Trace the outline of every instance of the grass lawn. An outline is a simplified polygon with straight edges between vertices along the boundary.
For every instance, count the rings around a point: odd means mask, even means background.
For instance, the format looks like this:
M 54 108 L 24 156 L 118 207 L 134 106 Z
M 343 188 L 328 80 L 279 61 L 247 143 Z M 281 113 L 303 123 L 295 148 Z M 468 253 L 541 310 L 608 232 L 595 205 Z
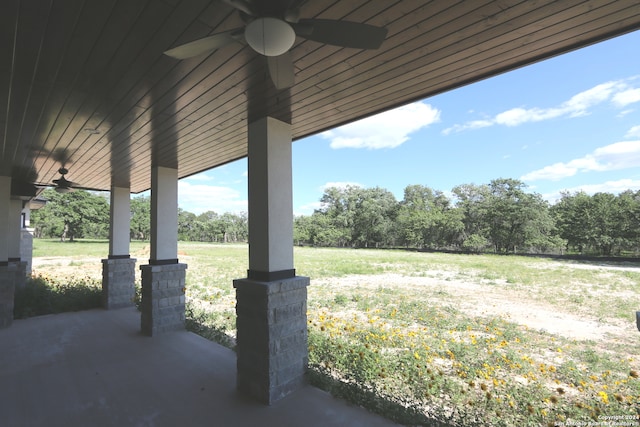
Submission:
M 509 256 L 440 254 L 382 250 L 295 248 L 296 273 L 311 277 L 308 306 L 310 365 L 310 379 L 317 384 L 405 424 L 423 424 L 432 418 L 455 425 L 519 426 L 558 425 L 581 425 L 614 420 L 619 425 L 637 425 L 640 418 L 640 334 L 635 325 L 635 311 L 640 309 L 640 264 L 603 264 Z M 187 280 L 188 314 L 197 331 L 232 347 L 235 333 L 235 296 L 231 280 L 246 276 L 248 246 L 179 243 L 179 258 L 188 265 Z M 34 240 L 34 271 L 50 275 L 101 275 L 99 259 L 108 253 L 108 243 L 81 241 L 74 243 Z M 143 264 L 148 259 L 149 243 L 133 242 L 131 252 Z

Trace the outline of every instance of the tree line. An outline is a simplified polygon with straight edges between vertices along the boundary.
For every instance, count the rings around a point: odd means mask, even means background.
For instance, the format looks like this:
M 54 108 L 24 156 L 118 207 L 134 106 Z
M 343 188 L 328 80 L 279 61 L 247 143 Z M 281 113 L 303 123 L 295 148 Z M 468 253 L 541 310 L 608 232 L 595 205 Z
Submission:
M 300 245 L 367 248 L 376 247 L 397 247 L 475 252 L 518 253 L 562 253 L 568 251 L 586 254 L 615 255 L 640 252 L 640 192 L 628 190 L 617 195 L 606 193 L 587 194 L 583 192 L 563 193 L 559 201 L 551 206 L 539 193 L 526 191 L 526 185 L 520 180 L 500 178 L 485 184 L 464 184 L 454 187 L 449 194 L 423 185 L 410 185 L 405 188 L 402 200 L 398 201 L 390 191 L 380 187 L 368 188 L 353 186 L 326 188 L 320 200 L 321 206 L 310 215 L 297 216 L 294 220 L 294 243 Z M 37 237 L 57 237 L 70 240 L 77 238 L 109 238 L 109 200 L 103 195 L 80 190 L 62 194 L 47 189 L 42 196 L 49 201 L 44 207 L 32 213 L 32 222 Z M 179 208 L 178 221 L 179 240 L 210 242 L 244 242 L 248 240 L 248 218 L 246 213 L 217 213 L 210 211 L 197 215 Z M 130 235 L 132 239 L 148 240 L 150 232 L 150 198 L 134 197 L 131 201 L 131 222 Z
M 31 221 L 35 236 L 41 238 L 58 238 L 71 241 L 80 238 L 107 239 L 109 235 L 109 200 L 104 193 L 94 193 L 82 190 L 66 193 L 58 193 L 51 189 L 47 189 L 40 196 L 47 201 L 44 207 L 32 212 Z M 231 213 L 218 214 L 210 211 L 197 215 L 179 208 L 178 217 L 178 232 L 180 240 L 210 242 L 243 242 L 248 240 L 248 222 L 246 213 L 235 214 Z M 150 218 L 151 206 L 149 197 L 140 196 L 131 198 L 130 238 L 134 240 L 148 240 L 150 236 Z
M 518 253 L 562 253 L 569 251 L 587 254 L 616 255 L 629 252 L 637 253 L 640 249 L 640 191 L 626 191 L 618 195 L 607 193 L 597 193 L 591 196 L 583 192 L 563 193 L 557 204 L 551 205 L 539 194 L 526 191 L 526 186 L 521 180 L 500 178 L 483 185 L 465 184 L 454 187 L 449 195 L 422 185 L 410 185 L 405 188 L 403 200 L 397 201 L 392 193 L 380 187 L 366 188 L 355 186 L 326 188 L 320 201 L 322 206 L 309 216 L 300 216 L 295 219 L 294 236 L 296 243 L 321 246 L 364 247 L 396 247 L 459 250 L 473 252 Z

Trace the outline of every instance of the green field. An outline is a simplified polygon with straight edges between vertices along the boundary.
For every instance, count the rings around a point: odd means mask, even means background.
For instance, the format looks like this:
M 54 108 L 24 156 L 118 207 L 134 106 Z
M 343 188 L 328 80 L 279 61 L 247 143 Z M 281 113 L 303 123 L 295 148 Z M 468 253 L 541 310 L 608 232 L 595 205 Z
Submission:
M 296 273 L 311 277 L 308 307 L 311 382 L 405 424 L 424 424 L 429 417 L 456 425 L 530 426 L 598 422 L 605 416 L 635 416 L 640 405 L 640 333 L 635 326 L 635 311 L 640 309 L 640 266 L 636 264 L 605 264 L 509 256 L 440 254 L 382 250 L 295 248 Z M 191 329 L 233 348 L 235 332 L 235 297 L 232 280 L 246 275 L 248 250 L 246 245 L 217 245 L 198 243 L 179 243 L 179 258 L 187 264 L 188 323 Z M 70 244 L 36 239 L 34 243 L 34 272 L 64 278 L 71 274 L 101 277 L 100 259 L 108 253 L 108 243 L 81 241 Z M 144 264 L 148 258 L 149 243 L 133 242 L 130 254 Z

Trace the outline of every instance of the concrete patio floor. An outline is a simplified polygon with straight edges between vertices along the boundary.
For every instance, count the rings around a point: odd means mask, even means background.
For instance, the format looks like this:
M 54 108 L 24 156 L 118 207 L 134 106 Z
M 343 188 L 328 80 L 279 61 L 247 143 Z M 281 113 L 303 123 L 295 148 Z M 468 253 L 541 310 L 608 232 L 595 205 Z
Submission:
M 15 321 L 12 327 L 0 331 L 0 425 L 8 427 L 29 426 L 303 426 L 393 426 L 391 422 L 334 398 L 319 389 L 309 386 L 269 407 L 261 405 L 238 395 L 236 391 L 236 365 L 234 352 L 189 332 L 174 332 L 150 338 L 140 335 L 140 314 L 132 308 L 117 310 L 96 310 L 45 316 Z

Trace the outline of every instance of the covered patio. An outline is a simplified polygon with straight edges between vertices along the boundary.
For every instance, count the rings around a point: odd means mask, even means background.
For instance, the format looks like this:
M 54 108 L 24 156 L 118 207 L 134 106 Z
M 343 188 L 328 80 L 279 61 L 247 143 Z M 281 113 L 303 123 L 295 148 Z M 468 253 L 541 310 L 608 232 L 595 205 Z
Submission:
M 351 409 L 304 385 L 308 359 L 306 313 L 308 277 L 296 276 L 293 255 L 292 169 L 291 142 L 323 131 L 640 28 L 640 5 L 637 0 L 500 1 L 328 0 L 4 0 L 0 6 L 0 294 L 0 409 L 20 426 L 25 416 L 39 424 L 104 420 L 104 425 L 173 423 L 192 415 L 195 425 L 211 425 L 220 420 L 273 421 L 273 425 L 341 425 L 349 413 L 366 425 L 381 421 Z M 248 162 L 249 266 L 246 276 L 233 281 L 237 302 L 237 356 L 184 331 L 186 263 L 181 263 L 177 252 L 178 180 L 247 156 Z M 29 204 L 47 186 L 63 193 L 77 188 L 110 191 L 110 245 L 103 262 L 104 311 L 13 321 L 14 291 L 24 283 L 30 261 Z M 130 254 L 130 194 L 151 190 L 150 256 L 137 272 Z M 268 20 L 289 35 L 283 49 L 266 50 Z M 142 312 L 139 316 L 131 307 L 136 276 L 142 276 Z M 233 390 L 264 404 L 277 406 L 264 409 L 235 395 Z
M 1 349 L 0 354 L 0 423 L 4 426 L 286 426 L 325 426 L 382 427 L 394 424 L 361 408 L 353 407 L 311 386 L 305 386 L 296 393 L 271 406 L 265 406 L 236 394 L 235 352 L 188 332 L 181 331 L 164 334 L 160 337 L 146 338 L 139 331 L 140 314 L 133 307 L 115 310 L 97 310 L 46 316 L 16 321 L 11 328 L 0 330 Z

